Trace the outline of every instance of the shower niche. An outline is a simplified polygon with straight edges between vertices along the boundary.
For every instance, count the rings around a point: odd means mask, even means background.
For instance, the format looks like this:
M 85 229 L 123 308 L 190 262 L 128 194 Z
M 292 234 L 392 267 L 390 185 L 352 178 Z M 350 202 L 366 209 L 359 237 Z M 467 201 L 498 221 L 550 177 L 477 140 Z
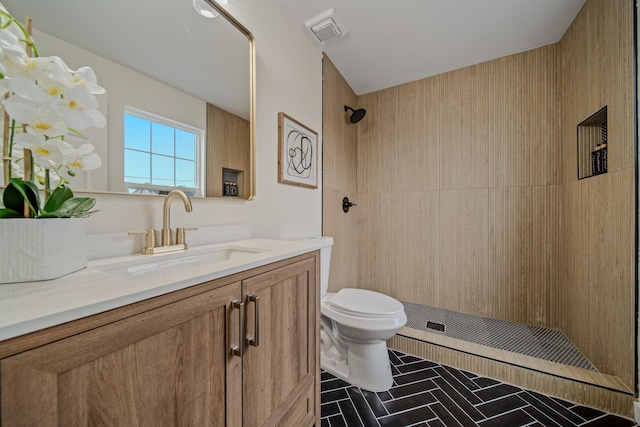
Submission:
M 243 179 L 244 175 L 243 171 L 226 168 L 222 167 L 222 197 L 236 197 L 243 198 Z
M 577 125 L 578 179 L 582 179 L 602 174 L 608 172 L 608 149 L 607 126 L 607 108 L 606 106 L 601 109 Z

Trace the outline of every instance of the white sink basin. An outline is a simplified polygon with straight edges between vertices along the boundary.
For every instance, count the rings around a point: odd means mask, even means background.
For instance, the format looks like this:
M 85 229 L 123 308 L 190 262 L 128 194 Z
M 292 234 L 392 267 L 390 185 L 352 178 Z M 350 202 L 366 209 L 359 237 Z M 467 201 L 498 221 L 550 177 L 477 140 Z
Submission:
M 233 245 L 214 248 L 205 251 L 191 250 L 180 252 L 157 255 L 145 255 L 135 260 L 96 266 L 99 270 L 113 274 L 126 279 L 136 279 L 173 272 L 198 268 L 204 266 L 209 266 L 227 261 L 251 261 L 251 257 L 267 251 L 261 248 L 237 246 Z

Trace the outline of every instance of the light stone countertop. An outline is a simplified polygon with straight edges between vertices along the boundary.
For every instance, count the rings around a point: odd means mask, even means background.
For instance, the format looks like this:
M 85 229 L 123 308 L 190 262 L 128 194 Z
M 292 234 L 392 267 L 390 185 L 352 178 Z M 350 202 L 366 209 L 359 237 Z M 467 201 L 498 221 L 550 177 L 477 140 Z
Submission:
M 87 268 L 51 281 L 0 284 L 0 341 L 137 302 L 211 280 L 230 275 L 330 246 L 334 242 L 329 238 L 287 241 L 282 240 L 254 239 L 205 245 L 187 249 L 187 251 L 153 255 L 136 254 L 90 261 Z M 176 269 L 169 267 L 143 277 L 128 277 L 124 274 L 114 274 L 110 269 L 137 263 L 147 263 L 203 254 L 230 247 L 261 249 L 261 252 L 241 254 L 215 263 L 192 263 L 187 267 L 181 266 Z

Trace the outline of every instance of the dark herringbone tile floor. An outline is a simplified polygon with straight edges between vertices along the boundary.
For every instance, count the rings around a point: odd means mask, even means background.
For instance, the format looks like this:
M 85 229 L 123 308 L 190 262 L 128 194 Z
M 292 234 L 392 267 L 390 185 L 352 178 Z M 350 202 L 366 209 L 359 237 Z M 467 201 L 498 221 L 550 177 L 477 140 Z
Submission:
M 627 427 L 636 426 L 633 421 L 590 408 L 522 389 L 490 379 L 391 350 L 390 358 L 394 375 L 394 385 L 388 392 L 376 393 L 359 389 L 326 372 L 322 371 L 322 427 L 377 427 L 425 426 L 438 427 L 468 426 L 495 427 L 537 426 L 552 427 L 586 426 L 593 427 Z

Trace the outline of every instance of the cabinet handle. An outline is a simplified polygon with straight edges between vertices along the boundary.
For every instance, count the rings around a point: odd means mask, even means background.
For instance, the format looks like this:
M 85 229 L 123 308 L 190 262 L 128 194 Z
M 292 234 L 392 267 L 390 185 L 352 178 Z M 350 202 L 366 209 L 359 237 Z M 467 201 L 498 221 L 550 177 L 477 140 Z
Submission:
M 239 308 L 239 345 L 231 347 L 232 354 L 236 356 L 243 357 L 244 353 L 244 341 L 243 334 L 245 329 L 244 324 L 245 319 L 244 312 L 244 303 L 237 300 L 232 300 L 232 309 Z
M 249 345 L 256 347 L 259 346 L 259 296 L 252 294 L 248 294 L 248 302 L 252 302 L 255 304 L 254 331 L 254 336 L 247 338 Z

